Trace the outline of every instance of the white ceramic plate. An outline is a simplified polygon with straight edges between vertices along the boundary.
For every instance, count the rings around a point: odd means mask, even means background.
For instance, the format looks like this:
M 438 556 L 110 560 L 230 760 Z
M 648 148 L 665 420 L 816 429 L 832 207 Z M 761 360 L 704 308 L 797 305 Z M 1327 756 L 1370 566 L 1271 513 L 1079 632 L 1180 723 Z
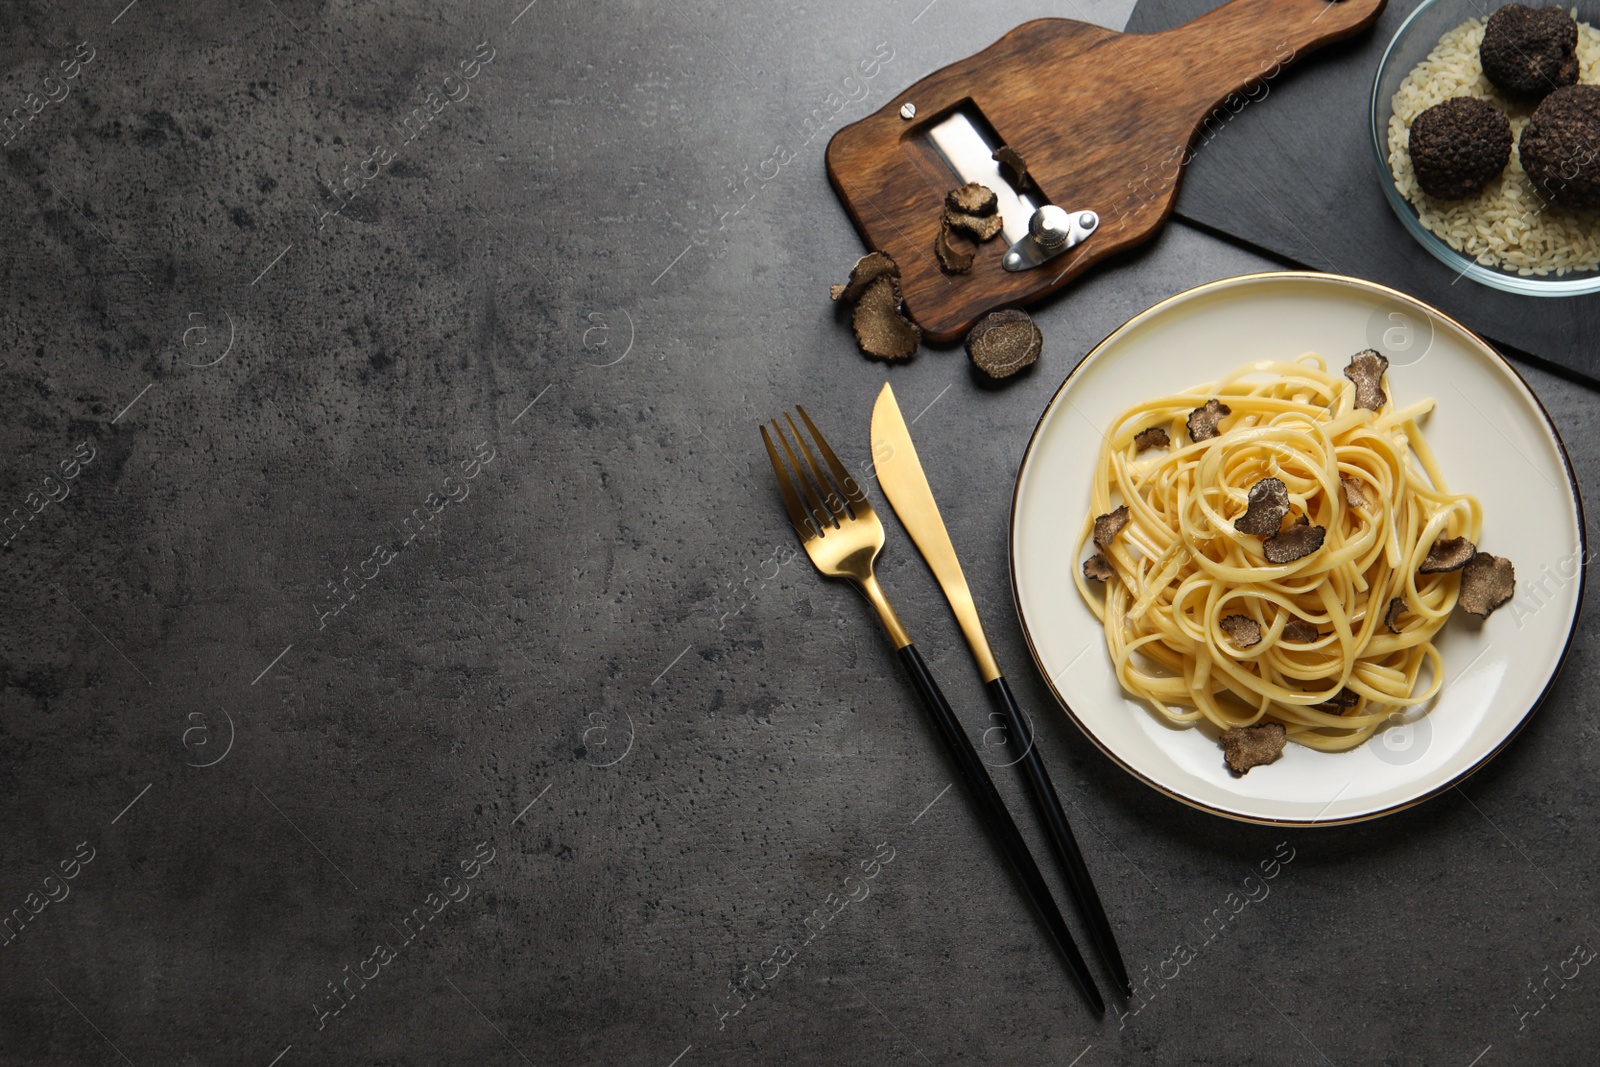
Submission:
M 1513 737 L 1542 699 L 1566 656 L 1581 600 L 1586 555 L 1581 504 L 1563 446 L 1538 401 L 1509 364 L 1465 328 L 1413 298 L 1360 279 L 1309 273 L 1269 273 L 1226 279 L 1178 294 L 1131 319 L 1088 354 L 1045 409 L 1022 462 L 1014 495 L 1010 546 L 1014 598 L 1036 663 L 1071 718 L 1110 757 L 1152 787 L 1203 810 L 1246 821 L 1311 825 L 1359 821 L 1405 808 L 1452 786 L 1488 760 Z M 1403 404 L 1432 395 L 1438 406 L 1422 425 L 1452 489 L 1478 495 L 1484 510 L 1483 548 L 1513 560 L 1518 578 L 1517 596 L 1481 623 L 1459 614 L 1448 622 L 1438 641 L 1448 679 L 1433 707 L 1412 723 L 1390 725 L 1364 745 L 1347 753 L 1320 753 L 1291 743 L 1280 760 L 1236 778 L 1226 770 L 1216 736 L 1205 727 L 1169 727 L 1149 707 L 1126 696 L 1113 673 L 1100 625 L 1073 585 L 1073 541 L 1089 505 L 1091 473 L 1107 422 L 1133 403 L 1205 382 L 1254 359 L 1288 359 L 1315 350 L 1335 369 L 1368 346 L 1388 354 L 1390 395 Z

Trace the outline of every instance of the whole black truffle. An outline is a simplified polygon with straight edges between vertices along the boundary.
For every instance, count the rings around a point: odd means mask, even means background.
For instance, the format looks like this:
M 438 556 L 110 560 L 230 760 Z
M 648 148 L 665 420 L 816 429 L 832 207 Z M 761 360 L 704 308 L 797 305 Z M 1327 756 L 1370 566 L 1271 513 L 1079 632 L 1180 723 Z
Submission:
M 1480 49 L 1481 66 L 1488 79 L 1509 95 L 1536 100 L 1558 88 L 1575 84 L 1580 73 L 1576 52 L 1578 27 L 1567 11 L 1559 7 L 1531 8 L 1518 4 L 1509 4 L 1493 13 L 1488 20 Z
M 1512 132 L 1507 116 L 1491 104 L 1473 97 L 1455 97 L 1427 109 L 1415 117 L 1409 132 L 1409 147 L 1416 179 L 1423 191 L 1434 198 L 1459 199 L 1476 194 L 1500 174 L 1508 161 L 1512 145 Z
M 1535 111 L 1521 135 L 1519 155 L 1524 169 L 1540 195 L 1554 203 L 1577 208 L 1600 208 L 1600 86 L 1574 85 L 1559 89 L 1548 95 Z

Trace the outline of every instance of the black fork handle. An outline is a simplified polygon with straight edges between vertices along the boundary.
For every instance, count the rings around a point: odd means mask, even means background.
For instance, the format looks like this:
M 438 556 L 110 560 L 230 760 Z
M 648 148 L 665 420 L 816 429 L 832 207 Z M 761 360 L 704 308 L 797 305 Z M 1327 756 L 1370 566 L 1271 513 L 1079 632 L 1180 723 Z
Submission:
M 1047 771 L 1034 743 L 1032 733 L 1003 675 L 985 683 L 990 699 L 1001 711 L 1022 752 L 1020 761 L 1042 819 L 1046 824 L 1069 885 L 1094 944 L 1124 996 L 1131 996 L 1131 983 L 1110 923 Z
M 964 783 L 1021 882 L 1028 898 L 1043 920 L 1080 987 L 1097 1014 L 1104 1015 L 1105 1004 L 1082 955 L 1062 917 L 1034 860 L 978 755 L 915 646 L 909 642 L 897 652 Z

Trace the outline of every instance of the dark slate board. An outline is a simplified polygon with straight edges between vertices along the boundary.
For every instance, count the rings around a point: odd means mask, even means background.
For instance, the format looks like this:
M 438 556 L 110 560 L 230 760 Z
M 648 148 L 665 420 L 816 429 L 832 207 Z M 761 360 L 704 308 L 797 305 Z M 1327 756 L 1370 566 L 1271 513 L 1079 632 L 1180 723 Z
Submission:
M 1369 141 L 1367 112 L 1371 85 L 1384 48 L 1404 18 L 1418 5 L 1414 0 L 1391 0 L 1376 26 L 1358 37 L 1314 54 L 1285 70 L 1271 83 L 1269 96 L 1244 108 L 1209 141 L 1198 146 L 1187 168 L 1175 209 L 1178 216 L 1307 266 L 1376 280 L 1425 300 L 1489 338 L 1576 373 L 1592 384 L 1600 384 L 1600 295 L 1551 299 L 1507 293 L 1461 278 L 1418 246 L 1394 215 L 1379 186 Z M 1139 0 L 1126 32 L 1153 32 L 1180 25 L 1216 6 L 1215 0 Z

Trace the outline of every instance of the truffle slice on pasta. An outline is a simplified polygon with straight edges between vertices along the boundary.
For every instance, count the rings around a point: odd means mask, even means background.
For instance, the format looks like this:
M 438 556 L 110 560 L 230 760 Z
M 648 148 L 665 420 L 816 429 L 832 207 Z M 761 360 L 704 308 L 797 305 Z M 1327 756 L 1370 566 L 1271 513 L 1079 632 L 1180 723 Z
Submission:
M 1263 542 L 1263 551 L 1270 564 L 1279 565 L 1296 561 L 1309 555 L 1322 547 L 1326 534 L 1325 527 L 1297 524 L 1290 527 Z
M 1465 537 L 1447 538 L 1440 537 L 1433 545 L 1418 569 L 1423 574 L 1444 573 L 1462 569 L 1469 563 L 1476 553 L 1476 546 Z
M 1261 627 L 1255 620 L 1241 614 L 1232 614 L 1220 619 L 1219 626 L 1234 646 L 1241 650 L 1247 649 L 1259 644 L 1262 639 Z
M 1130 512 L 1127 505 L 1122 505 L 1108 513 L 1097 517 L 1094 523 L 1093 541 L 1102 549 L 1107 547 L 1127 524 L 1130 518 Z
M 1274 762 L 1281 756 L 1286 744 L 1287 736 L 1285 727 L 1279 722 L 1261 722 L 1250 726 L 1229 728 L 1221 737 L 1225 760 L 1230 769 L 1240 775 L 1248 773 L 1252 768 Z
M 1374 349 L 1367 349 L 1355 354 L 1343 372 L 1356 386 L 1355 407 L 1377 411 L 1387 403 L 1387 397 L 1382 387 L 1382 378 L 1389 365 L 1388 359 Z
M 1198 442 L 1219 436 L 1218 424 L 1221 418 L 1231 413 L 1231 408 L 1212 397 L 1203 406 L 1193 409 L 1186 420 L 1186 425 L 1192 440 Z
M 1247 512 L 1233 521 L 1235 529 L 1245 534 L 1262 537 L 1269 537 L 1278 533 L 1284 516 L 1289 512 L 1291 506 L 1287 488 L 1279 478 L 1269 477 L 1256 482 L 1247 493 Z
M 1083 572 L 1086 577 L 1092 580 L 1104 583 L 1110 581 L 1114 576 L 1115 572 L 1108 558 L 1101 552 L 1096 552 L 1093 556 L 1085 560 L 1083 566 Z

